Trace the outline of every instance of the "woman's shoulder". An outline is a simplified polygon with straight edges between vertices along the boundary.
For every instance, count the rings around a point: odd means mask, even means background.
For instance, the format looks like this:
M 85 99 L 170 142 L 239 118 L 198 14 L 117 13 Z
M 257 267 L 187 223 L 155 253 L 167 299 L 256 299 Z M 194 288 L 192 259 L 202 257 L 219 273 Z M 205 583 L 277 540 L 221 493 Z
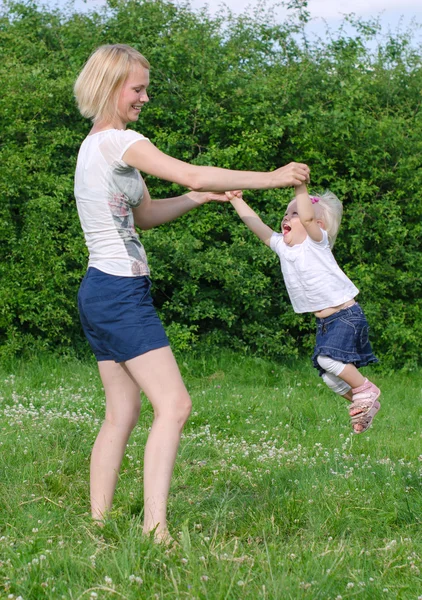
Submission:
M 99 151 L 109 164 L 121 161 L 123 155 L 129 146 L 138 141 L 149 139 L 134 130 L 126 129 L 110 129 L 91 132 L 85 139 L 83 143 L 85 147 L 89 148 L 89 152 Z
M 107 139 L 122 140 L 142 139 L 146 139 L 145 136 L 133 130 L 129 129 L 119 129 L 110 128 L 97 131 L 93 131 L 88 134 L 84 141 L 97 139 L 100 142 Z

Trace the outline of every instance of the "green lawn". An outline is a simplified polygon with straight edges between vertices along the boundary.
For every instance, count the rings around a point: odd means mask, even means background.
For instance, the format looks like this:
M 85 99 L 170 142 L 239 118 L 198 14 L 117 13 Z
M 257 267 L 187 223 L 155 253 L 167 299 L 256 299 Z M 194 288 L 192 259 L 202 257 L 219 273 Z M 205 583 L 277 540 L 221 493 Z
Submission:
M 0 598 L 86 600 L 90 598 L 159 599 L 325 599 L 422 599 L 422 483 L 422 372 L 383 374 L 375 366 L 366 370 L 382 390 L 382 407 L 370 431 L 360 436 L 352 435 L 345 403 L 325 388 L 309 361 L 283 365 L 221 351 L 216 356 L 180 358 L 179 363 L 193 401 L 193 412 L 185 429 L 174 476 L 169 507 L 169 527 L 181 546 L 171 552 L 142 537 L 142 483 L 143 449 L 153 413 L 145 400 L 139 424 L 127 448 L 111 518 L 102 531 L 95 527 L 89 518 L 88 489 L 89 454 L 103 415 L 103 394 L 95 363 L 84 364 L 73 360 L 45 358 L 0 369 Z

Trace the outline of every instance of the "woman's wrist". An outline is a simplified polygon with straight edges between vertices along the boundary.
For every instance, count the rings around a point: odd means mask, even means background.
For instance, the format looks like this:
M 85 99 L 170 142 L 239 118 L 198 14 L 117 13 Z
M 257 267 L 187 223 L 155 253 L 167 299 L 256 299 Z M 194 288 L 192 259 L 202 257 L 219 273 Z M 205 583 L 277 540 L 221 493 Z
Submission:
M 198 205 L 202 205 L 208 201 L 206 195 L 206 193 L 193 191 L 191 191 L 184 195 L 188 198 L 188 199 Z

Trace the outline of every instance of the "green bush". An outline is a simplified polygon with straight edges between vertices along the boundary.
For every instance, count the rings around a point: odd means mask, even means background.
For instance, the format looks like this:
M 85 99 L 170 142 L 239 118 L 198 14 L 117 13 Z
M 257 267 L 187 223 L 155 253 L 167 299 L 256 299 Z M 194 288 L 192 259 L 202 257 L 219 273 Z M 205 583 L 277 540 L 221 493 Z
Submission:
M 310 164 L 314 191 L 330 188 L 344 201 L 345 216 L 335 249 L 337 260 L 361 291 L 360 298 L 370 321 L 375 351 L 387 366 L 414 368 L 422 350 L 420 255 L 421 245 L 421 174 L 422 128 L 420 108 L 422 81 L 421 56 L 410 32 L 384 35 L 377 43 L 381 31 L 376 22 L 355 21 L 353 37 L 344 29 L 323 39 L 305 39 L 306 2 L 294 3 L 289 20 L 280 24 L 262 9 L 251 16 L 234 17 L 229 11 L 216 16 L 160 0 L 110 0 L 105 10 L 83 14 L 48 10 L 31 2 L 5 4 L 0 19 L 0 85 L 0 162 L 0 249 L 0 345 L 3 355 L 37 349 L 82 353 L 87 351 L 76 311 L 76 293 L 88 258 L 73 199 L 73 174 L 78 148 L 90 125 L 78 115 L 72 95 L 73 81 L 92 50 L 102 43 L 126 42 L 138 48 L 151 61 L 151 100 L 136 127 L 165 152 L 192 163 L 242 169 L 267 170 L 294 160 Z M 313 317 L 294 315 L 283 285 L 277 257 L 248 232 L 229 206 L 208 205 L 172 223 L 141 234 L 152 270 L 155 300 L 176 349 L 182 350 L 200 340 L 209 346 L 226 345 L 273 357 L 296 356 L 312 348 Z M 266 222 L 276 230 L 292 191 L 273 190 L 244 194 Z M 181 192 L 177 186 L 146 176 L 152 197 L 166 197 Z

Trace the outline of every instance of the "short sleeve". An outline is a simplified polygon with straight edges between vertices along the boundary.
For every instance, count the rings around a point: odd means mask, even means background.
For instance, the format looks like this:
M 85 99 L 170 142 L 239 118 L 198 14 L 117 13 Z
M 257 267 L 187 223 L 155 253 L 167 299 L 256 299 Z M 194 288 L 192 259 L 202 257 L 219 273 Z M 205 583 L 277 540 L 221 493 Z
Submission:
M 283 234 L 274 231 L 270 239 L 270 247 L 275 253 L 279 255 L 282 253 L 284 244 L 283 235 Z
M 317 247 L 321 249 L 328 248 L 330 247 L 327 231 L 323 229 L 321 229 L 322 235 L 323 235 L 322 240 L 318 242 L 314 240 L 308 236 L 307 239 L 309 244 Z
M 133 144 L 139 141 L 149 141 L 149 139 L 135 131 L 131 130 L 111 130 L 109 135 L 106 136 L 104 140 L 101 141 L 99 148 L 101 153 L 108 164 L 116 166 L 129 166 L 121 159 L 129 147 Z

